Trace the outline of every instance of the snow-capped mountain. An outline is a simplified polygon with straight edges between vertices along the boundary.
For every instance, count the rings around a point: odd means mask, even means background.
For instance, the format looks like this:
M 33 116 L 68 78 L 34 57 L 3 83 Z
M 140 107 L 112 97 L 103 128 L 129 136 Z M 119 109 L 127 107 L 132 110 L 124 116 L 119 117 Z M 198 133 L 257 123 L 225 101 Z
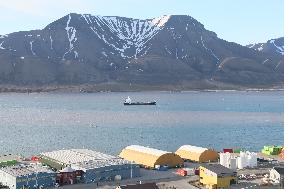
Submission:
M 262 52 L 270 53 L 284 56 L 284 36 L 283 38 L 273 39 L 272 39 L 266 42 L 268 43 L 261 43 L 248 45 L 248 47 L 256 50 Z
M 278 83 L 284 81 L 282 65 L 283 57 L 258 51 L 219 39 L 215 33 L 205 29 L 203 25 L 190 16 L 178 15 L 168 15 L 157 18 L 143 20 L 113 16 L 94 16 L 86 14 L 82 15 L 72 13 L 50 24 L 41 30 L 23 31 L 0 36 L 0 80 L 1 84 L 35 85 L 98 84 L 118 84 L 128 86 L 134 85 L 145 86 L 176 86 L 198 88 L 204 88 L 223 83 L 238 85 L 261 85 Z

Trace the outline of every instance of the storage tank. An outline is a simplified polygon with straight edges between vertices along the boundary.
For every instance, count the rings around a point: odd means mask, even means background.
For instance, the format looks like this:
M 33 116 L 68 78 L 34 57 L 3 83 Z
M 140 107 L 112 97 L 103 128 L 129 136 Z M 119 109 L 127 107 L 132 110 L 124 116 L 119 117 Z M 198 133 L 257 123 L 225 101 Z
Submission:
M 246 156 L 247 163 L 246 167 L 252 167 L 252 157 L 250 153 L 247 153 Z
M 226 164 L 226 154 L 224 153 L 220 153 L 220 164 L 226 167 L 227 167 Z
M 257 154 L 253 152 L 252 154 L 251 152 L 251 167 L 257 167 Z
M 246 161 L 244 156 L 241 156 L 237 158 L 237 163 L 238 169 L 244 169 L 246 165 L 246 162 L 244 161 Z
M 231 155 L 230 153 L 221 153 L 220 156 L 220 164 L 228 168 L 229 168 Z
M 121 175 L 116 175 L 114 178 L 115 181 L 121 181 L 122 179 Z
M 241 167 L 244 167 L 242 169 L 246 167 L 247 167 L 247 156 L 245 152 L 240 152 L 241 163 L 242 163 Z
M 257 154 L 252 152 L 253 153 L 249 152 L 246 152 L 246 157 L 247 165 L 245 166 L 250 167 L 256 167 L 257 165 Z
M 235 170 L 237 169 L 237 159 L 235 158 L 231 158 L 230 161 L 230 169 Z

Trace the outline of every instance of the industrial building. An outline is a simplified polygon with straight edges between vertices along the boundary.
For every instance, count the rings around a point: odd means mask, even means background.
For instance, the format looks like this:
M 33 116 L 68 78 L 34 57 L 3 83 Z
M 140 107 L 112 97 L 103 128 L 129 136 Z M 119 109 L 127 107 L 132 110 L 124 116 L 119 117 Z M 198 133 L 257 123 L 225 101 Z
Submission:
M 223 166 L 219 164 L 206 164 L 208 165 L 204 165 L 200 166 L 200 183 L 201 183 L 206 186 L 206 188 L 214 189 L 223 188 L 229 188 L 231 184 L 235 184 L 237 181 L 237 172 L 234 171 Z
M 123 149 L 119 156 L 122 158 L 126 160 L 133 161 L 138 164 L 142 165 L 146 167 L 155 168 L 156 166 L 160 166 L 177 167 L 183 166 L 183 161 L 179 155 L 173 154 L 175 153 L 160 150 L 142 146 L 136 145 L 131 145 Z
M 6 155 L 1 155 L 0 158 L 0 167 L 11 166 L 16 165 L 21 158 L 21 157 L 17 155 L 8 154 Z
M 269 155 L 279 155 L 281 152 L 283 147 L 279 146 L 264 146 L 264 147 L 261 152 L 264 154 Z
M 69 178 L 75 174 L 76 180 L 73 180 L 72 183 L 78 183 L 76 182 L 87 183 L 96 182 L 109 180 L 113 180 L 117 178 L 125 179 L 140 176 L 140 170 L 139 166 L 129 161 L 120 158 L 94 151 L 86 149 L 72 149 L 68 150 L 61 150 L 50 152 L 40 154 L 41 160 L 44 163 L 59 170 L 61 169 L 61 179 L 65 177 Z M 70 167 L 70 169 L 66 171 L 65 167 Z M 74 174 L 69 171 L 74 169 Z
M 218 159 L 218 154 L 216 151 L 205 148 L 189 145 L 182 145 L 176 152 L 176 154 L 180 156 L 182 158 L 186 160 L 188 160 L 196 162 L 200 162 L 200 163 L 204 162 L 208 162 L 217 161 Z
M 0 169 L 0 181 L 4 186 L 8 186 L 11 189 L 34 188 L 45 187 L 53 187 L 55 184 L 56 173 L 46 167 L 37 164 L 35 165 L 21 165 L 5 167 Z

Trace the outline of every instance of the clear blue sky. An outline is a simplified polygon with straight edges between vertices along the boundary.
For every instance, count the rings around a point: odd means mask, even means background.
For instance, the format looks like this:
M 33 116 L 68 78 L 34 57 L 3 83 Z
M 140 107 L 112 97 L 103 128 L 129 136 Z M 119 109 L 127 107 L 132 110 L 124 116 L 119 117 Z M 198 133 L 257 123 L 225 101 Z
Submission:
M 134 0 L 0 0 L 0 34 L 7 34 L 16 31 L 36 29 L 40 29 L 55 20 L 71 12 L 80 13 L 87 13 L 95 15 L 104 15 L 121 16 L 137 18 L 151 18 L 168 14 L 190 15 L 205 25 L 206 28 L 215 32 L 219 37 L 229 41 L 237 42 L 243 45 L 258 42 L 264 42 L 272 38 L 284 37 L 284 14 L 283 12 L 284 4 L 283 0 L 190 0 L 142 0 L 138 1 Z

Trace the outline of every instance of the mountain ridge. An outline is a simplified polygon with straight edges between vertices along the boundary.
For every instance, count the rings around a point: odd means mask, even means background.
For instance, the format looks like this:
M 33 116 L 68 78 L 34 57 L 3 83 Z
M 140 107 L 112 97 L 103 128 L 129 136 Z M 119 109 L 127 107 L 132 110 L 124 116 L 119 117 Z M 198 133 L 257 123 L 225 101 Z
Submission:
M 205 29 L 204 25 L 190 16 L 184 15 L 166 15 L 151 19 L 134 19 L 125 17 L 107 16 L 94 16 L 87 14 L 71 13 L 49 24 L 43 30 L 22 31 L 0 36 L 0 84 L 27 86 L 34 85 L 38 86 L 55 85 L 101 85 L 105 83 L 113 83 L 124 86 L 130 85 L 145 86 L 173 86 L 178 85 L 190 88 L 199 88 L 198 83 L 202 86 L 204 82 L 216 87 L 220 87 L 228 85 L 245 87 L 258 86 L 281 85 L 284 80 L 284 65 L 282 69 L 283 56 L 269 52 L 259 52 L 254 49 L 242 46 L 238 44 L 219 39 L 216 33 Z

